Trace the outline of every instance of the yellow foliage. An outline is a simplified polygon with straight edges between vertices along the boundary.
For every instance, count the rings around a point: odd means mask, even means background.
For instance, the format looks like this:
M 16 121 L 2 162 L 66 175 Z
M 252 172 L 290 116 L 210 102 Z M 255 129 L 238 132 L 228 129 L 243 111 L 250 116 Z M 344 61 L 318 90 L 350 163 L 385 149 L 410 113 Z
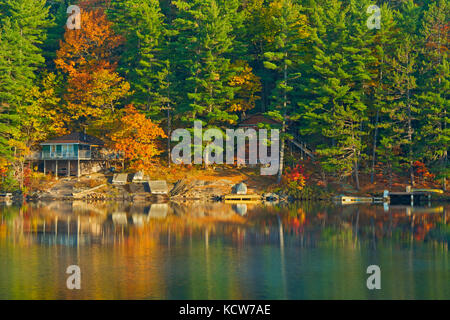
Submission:
M 253 109 L 255 106 L 255 102 L 261 98 L 256 94 L 261 91 L 262 86 L 261 85 L 260 78 L 253 74 L 252 69 L 245 61 L 239 60 L 234 63 L 234 67 L 240 69 L 240 72 L 232 78 L 229 82 L 230 86 L 239 88 L 235 95 L 235 99 L 233 99 L 230 106 L 229 111 L 234 112 L 244 112 Z

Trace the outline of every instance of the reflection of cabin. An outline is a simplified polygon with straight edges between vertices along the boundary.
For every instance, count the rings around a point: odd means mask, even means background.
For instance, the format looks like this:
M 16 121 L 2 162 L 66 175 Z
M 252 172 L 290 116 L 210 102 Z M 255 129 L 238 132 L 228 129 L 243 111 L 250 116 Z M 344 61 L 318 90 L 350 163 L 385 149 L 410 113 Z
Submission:
M 49 140 L 41 143 L 42 148 L 41 152 L 34 154 L 29 160 L 38 162 L 40 171 L 47 173 L 52 173 L 56 176 L 66 175 L 67 176 L 75 175 L 79 177 L 81 175 L 97 172 L 110 166 L 112 162 L 121 162 L 120 157 L 116 154 L 112 154 L 105 149 L 105 143 L 101 140 L 95 137 L 82 133 L 77 132 Z

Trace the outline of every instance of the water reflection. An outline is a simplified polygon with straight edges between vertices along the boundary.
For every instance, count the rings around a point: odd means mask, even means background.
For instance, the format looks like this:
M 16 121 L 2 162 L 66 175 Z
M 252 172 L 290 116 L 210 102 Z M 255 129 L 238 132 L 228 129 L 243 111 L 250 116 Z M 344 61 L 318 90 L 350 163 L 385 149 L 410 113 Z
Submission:
M 42 298 L 47 299 L 81 298 L 118 299 L 136 298 L 141 299 L 298 299 L 435 298 L 450 299 L 448 245 L 450 238 L 450 229 L 447 216 L 448 206 L 418 207 L 371 205 L 338 206 L 322 203 L 302 203 L 286 206 L 229 205 L 218 203 L 201 204 L 99 202 L 95 203 L 75 202 L 30 203 L 20 207 L 0 207 L 0 299 Z M 82 291 L 70 291 L 65 288 L 65 268 L 72 264 L 79 264 L 83 274 Z M 380 264 L 383 276 L 381 291 L 373 292 L 366 289 L 366 267 L 371 264 Z
M 242 216 L 246 215 L 248 209 L 247 204 L 236 204 L 232 205 L 233 210 L 238 214 Z

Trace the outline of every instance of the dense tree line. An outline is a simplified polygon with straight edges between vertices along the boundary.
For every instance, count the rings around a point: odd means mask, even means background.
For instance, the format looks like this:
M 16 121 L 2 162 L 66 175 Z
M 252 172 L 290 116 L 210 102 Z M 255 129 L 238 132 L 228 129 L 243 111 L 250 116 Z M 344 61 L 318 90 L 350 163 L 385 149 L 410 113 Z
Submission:
M 205 127 L 228 128 L 250 113 L 261 112 L 279 121 L 282 132 L 282 160 L 286 141 L 297 135 L 315 151 L 324 177 L 352 178 L 358 189 L 360 172 L 371 174 L 372 182 L 376 173 L 391 177 L 397 173 L 408 173 L 408 179 L 414 184 L 415 162 L 424 163 L 443 183 L 450 174 L 448 162 L 449 136 L 449 70 L 448 51 L 450 6 L 446 0 L 405 0 L 372 2 L 368 0 L 85 0 L 69 2 L 65 0 L 5 0 L 0 5 L 0 164 L 3 175 L 23 173 L 24 157 L 39 141 L 72 130 L 84 130 L 102 137 L 111 137 L 118 128 L 118 122 L 129 105 L 163 127 L 167 136 L 176 127 L 192 127 L 192 120 L 201 120 Z M 65 27 L 68 15 L 65 11 L 71 3 L 82 7 L 81 30 L 69 30 Z M 375 3 L 381 8 L 380 28 L 369 28 L 367 22 L 371 15 L 366 9 Z

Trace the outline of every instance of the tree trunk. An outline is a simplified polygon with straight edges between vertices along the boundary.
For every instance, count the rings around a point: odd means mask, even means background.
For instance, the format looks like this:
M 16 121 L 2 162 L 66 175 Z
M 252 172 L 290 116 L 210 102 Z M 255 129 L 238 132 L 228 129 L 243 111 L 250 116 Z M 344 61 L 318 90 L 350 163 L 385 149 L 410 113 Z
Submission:
M 407 75 L 408 82 L 407 85 L 407 97 L 408 117 L 408 136 L 409 148 L 410 176 L 410 183 L 413 188 L 414 185 L 414 171 L 412 155 L 413 155 L 412 148 L 412 119 L 411 112 L 410 91 L 410 78 L 408 73 Z M 409 66 L 410 60 L 409 61 L 409 56 L 408 54 L 407 66 Z
M 388 171 L 389 177 L 389 190 L 392 189 L 393 175 L 392 169 L 392 165 L 389 163 L 388 167 L 389 173 Z
M 409 149 L 410 171 L 410 181 L 412 188 L 414 185 L 414 165 L 412 157 L 412 129 L 410 112 L 409 110 L 408 129 L 408 133 Z
M 170 104 L 168 104 L 167 111 L 167 150 L 168 156 L 167 154 L 168 160 L 168 166 L 170 169 L 171 163 L 171 125 L 170 108 Z
M 377 139 L 378 133 L 379 113 L 379 109 L 377 108 L 375 125 L 374 138 L 373 144 L 372 161 L 371 182 L 372 183 L 374 183 L 375 168 L 376 156 Z M 378 89 L 382 88 L 383 74 L 383 70 L 382 68 L 384 64 L 384 55 L 381 60 L 379 78 L 379 84 Z
M 448 154 L 446 150 L 444 153 L 444 170 L 446 170 L 448 158 Z M 443 180 L 443 190 L 446 191 L 447 191 L 446 184 L 446 177 L 444 177 Z M 444 114 L 444 119 L 448 118 L 447 117 L 447 113 L 445 109 Z M 447 128 L 447 124 L 448 123 L 444 122 L 444 130 L 448 129 Z
M 287 57 L 287 53 L 285 53 L 284 70 L 284 82 L 285 88 L 284 86 L 283 107 L 283 113 L 282 132 L 281 136 L 280 157 L 280 161 L 278 175 L 277 179 L 277 183 L 280 184 L 282 179 L 284 163 L 285 141 L 285 137 L 284 135 L 286 131 L 286 127 L 287 105 L 287 72 L 287 62 L 286 64 Z
M 284 162 L 284 157 L 285 141 L 284 137 L 285 125 L 285 121 L 283 121 L 283 125 L 281 137 L 280 155 L 279 164 L 279 168 L 277 180 L 277 183 L 280 184 L 282 179 Z
M 359 192 L 360 188 L 359 177 L 359 165 L 357 159 L 355 162 L 354 172 L 355 176 L 355 182 L 356 188 Z
M 372 161 L 371 178 L 370 180 L 373 185 L 374 182 L 375 169 L 376 155 L 377 138 L 378 132 L 379 112 L 379 110 L 377 110 L 376 117 L 375 126 L 374 137 L 372 155 Z

